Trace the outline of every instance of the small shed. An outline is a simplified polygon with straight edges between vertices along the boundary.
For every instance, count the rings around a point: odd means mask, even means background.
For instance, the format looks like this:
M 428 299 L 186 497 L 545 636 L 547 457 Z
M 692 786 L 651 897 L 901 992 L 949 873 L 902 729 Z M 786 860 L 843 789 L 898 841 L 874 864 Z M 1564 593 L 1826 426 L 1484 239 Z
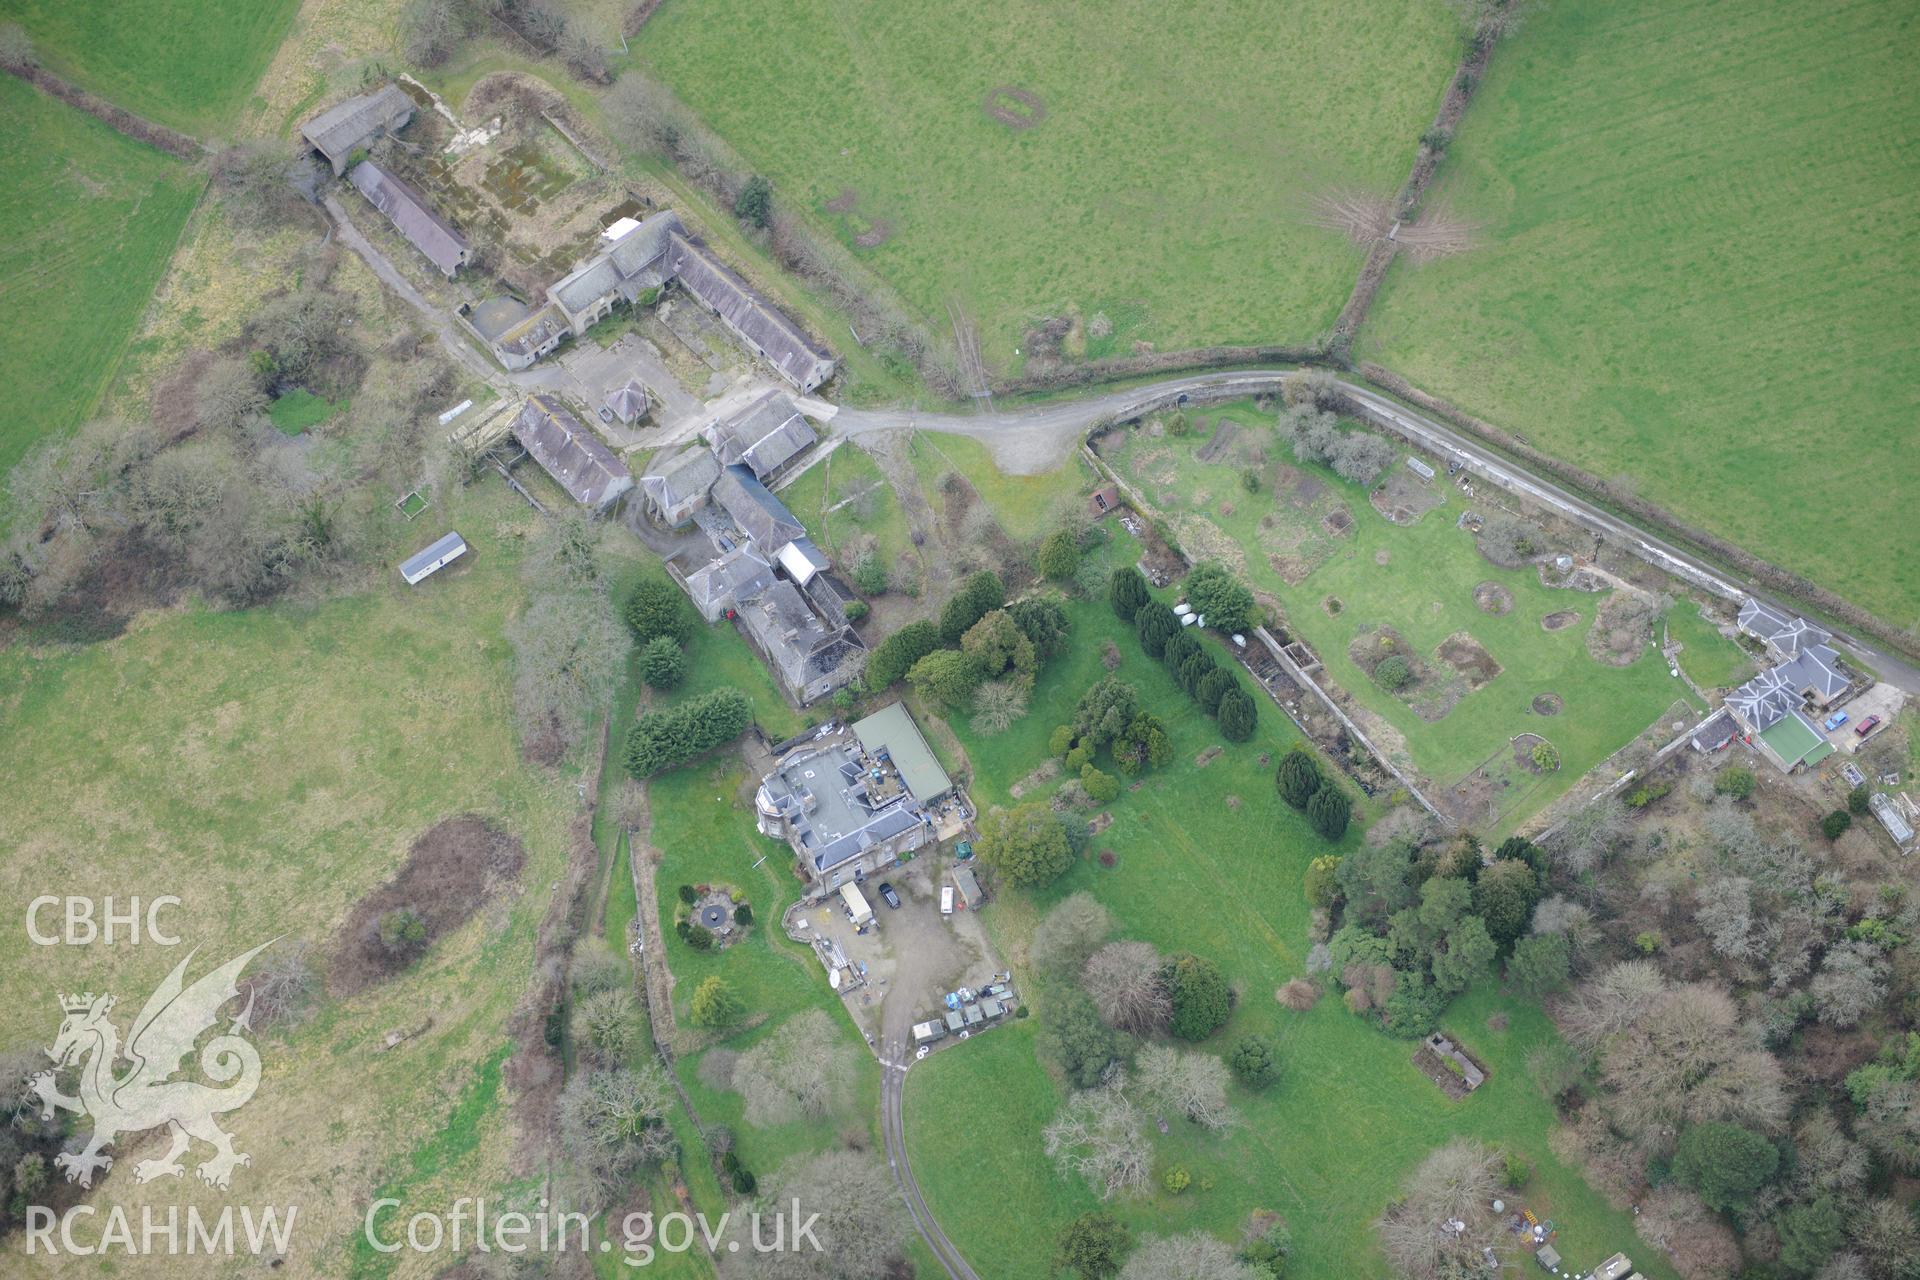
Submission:
M 965 1020 L 962 1014 L 957 1010 L 949 1010 L 944 1016 L 946 1025 L 949 1031 L 957 1033 L 965 1027 Z
M 927 1044 L 940 1039 L 946 1035 L 946 1028 L 943 1022 L 939 1020 L 931 1020 L 914 1025 L 912 1029 L 912 1034 L 916 1044 Z
M 1419 458 L 1409 457 L 1407 461 L 1407 468 L 1425 480 L 1431 480 L 1435 478 L 1435 472 L 1433 468 Z
M 1562 1263 L 1561 1255 L 1549 1244 L 1543 1244 L 1534 1255 L 1536 1261 L 1543 1269 L 1557 1273 Z
M 978 1003 L 964 1005 L 962 1012 L 965 1023 L 970 1027 L 982 1024 L 985 1019 Z
M 1095 490 L 1091 496 L 1089 503 L 1091 514 L 1098 518 L 1106 516 L 1123 505 L 1120 494 L 1116 486 L 1108 485 Z
M 449 532 L 426 548 L 403 561 L 399 567 L 402 578 L 410 585 L 415 585 L 467 552 L 468 546 L 458 532 Z
M 997 1020 L 1005 1014 L 1005 1006 L 999 999 L 987 997 L 978 1002 L 984 1016 L 990 1020 Z
M 985 900 L 974 871 L 970 867 L 960 866 L 953 870 L 952 877 L 962 903 L 966 909 L 977 909 Z

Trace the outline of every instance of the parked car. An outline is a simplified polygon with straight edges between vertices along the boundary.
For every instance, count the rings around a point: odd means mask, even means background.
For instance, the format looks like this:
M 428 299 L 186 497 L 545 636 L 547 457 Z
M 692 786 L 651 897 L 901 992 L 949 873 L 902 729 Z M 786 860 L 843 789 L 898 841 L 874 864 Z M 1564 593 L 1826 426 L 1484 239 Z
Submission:
M 1869 716 L 1858 725 L 1854 731 L 1859 737 L 1865 737 L 1881 722 L 1881 718 L 1878 714 Z
M 1829 717 L 1825 722 L 1826 730 L 1831 731 L 1840 727 L 1848 721 L 1850 715 L 1842 710 Z
M 881 897 L 888 907 L 892 909 L 898 909 L 902 906 L 901 898 L 890 883 L 883 882 L 878 885 L 878 891 Z

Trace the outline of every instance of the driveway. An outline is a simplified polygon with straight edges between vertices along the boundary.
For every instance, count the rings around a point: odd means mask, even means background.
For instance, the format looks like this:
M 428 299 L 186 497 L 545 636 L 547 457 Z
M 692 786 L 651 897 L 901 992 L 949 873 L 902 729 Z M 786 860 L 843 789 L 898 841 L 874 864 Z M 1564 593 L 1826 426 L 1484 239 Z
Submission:
M 1881 681 L 1842 706 L 1828 711 L 1828 717 L 1836 710 L 1845 710 L 1849 717 L 1847 722 L 1836 729 L 1822 732 L 1840 753 L 1855 754 L 1877 738 L 1894 719 L 1904 705 L 1907 696 L 1901 689 Z M 1855 732 L 1858 726 L 1873 714 L 1880 716 L 1880 723 L 1869 737 L 1863 739 Z M 1816 717 L 1816 723 L 1824 724 L 1826 716 Z

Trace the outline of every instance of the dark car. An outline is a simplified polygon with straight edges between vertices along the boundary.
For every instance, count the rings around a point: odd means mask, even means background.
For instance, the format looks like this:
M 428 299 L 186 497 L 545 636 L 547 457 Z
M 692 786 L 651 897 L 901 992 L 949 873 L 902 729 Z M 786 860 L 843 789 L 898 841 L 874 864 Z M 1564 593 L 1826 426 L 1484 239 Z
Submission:
M 888 907 L 892 909 L 899 909 L 902 905 L 901 898 L 891 884 L 883 882 L 878 887 L 879 894 Z
M 1854 731 L 1858 736 L 1865 737 L 1880 724 L 1881 718 L 1877 715 L 1870 715 L 1858 724 Z

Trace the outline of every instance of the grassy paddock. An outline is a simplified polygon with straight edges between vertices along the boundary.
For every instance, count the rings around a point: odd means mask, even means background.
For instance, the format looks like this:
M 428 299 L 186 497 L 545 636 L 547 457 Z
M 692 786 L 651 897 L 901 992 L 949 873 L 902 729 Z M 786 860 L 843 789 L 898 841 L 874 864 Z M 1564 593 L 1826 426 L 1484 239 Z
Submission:
M 5 0 L 0 15 L 20 23 L 32 37 L 41 59 L 51 68 L 127 109 L 191 133 L 216 136 L 233 124 L 300 9 L 299 0 L 247 0 L 239 5 L 205 0 L 116 0 L 111 4 L 74 3 L 69 0 Z
M 1115 820 L 1093 843 L 1116 856 L 1110 870 L 1087 858 L 1040 895 L 1005 889 L 986 910 L 986 924 L 1019 974 L 1037 916 L 1068 892 L 1088 889 L 1119 918 L 1121 935 L 1210 957 L 1224 966 L 1240 997 L 1232 1020 L 1202 1050 L 1221 1053 L 1242 1034 L 1269 1033 L 1281 1042 L 1282 1079 L 1264 1094 L 1232 1091 L 1243 1125 L 1221 1137 L 1205 1136 L 1177 1120 L 1168 1136 L 1155 1136 L 1156 1174 L 1177 1163 L 1190 1171 L 1195 1185 L 1178 1197 L 1157 1189 L 1112 1207 L 1138 1231 L 1165 1233 L 1197 1229 L 1235 1240 L 1254 1209 L 1277 1211 L 1291 1226 L 1297 1250 L 1290 1275 L 1385 1277 L 1370 1225 L 1408 1171 L 1431 1149 L 1462 1133 L 1522 1153 L 1535 1167 L 1524 1202 L 1560 1225 L 1559 1247 L 1570 1260 L 1588 1266 L 1635 1241 L 1630 1216 L 1613 1211 L 1546 1148 L 1553 1112 L 1536 1091 L 1524 1063 L 1555 1034 L 1540 1010 L 1485 985 L 1454 1004 L 1444 1024 L 1492 1068 L 1490 1082 L 1464 1103 L 1451 1103 L 1410 1064 L 1412 1045 L 1381 1034 L 1327 997 L 1305 1014 L 1290 1014 L 1273 999 L 1276 987 L 1303 972 L 1308 918 L 1300 881 L 1309 859 L 1329 848 L 1274 794 L 1271 761 L 1296 738 L 1287 721 L 1263 700 L 1259 732 L 1200 768 L 1194 758 L 1219 738 L 1102 603 L 1074 606 L 1073 652 L 1042 672 L 1031 715 L 1010 733 L 989 739 L 956 725 L 981 778 L 975 789 L 984 804 L 1005 798 L 1005 786 L 1041 762 L 1046 730 L 1065 717 L 1098 666 L 1099 643 L 1111 637 L 1126 656 L 1119 672 L 1172 727 L 1176 759 L 1110 807 Z M 943 1226 L 981 1271 L 1002 1280 L 1044 1280 L 1058 1231 L 1097 1202 L 1083 1183 L 1059 1178 L 1044 1157 L 1039 1132 L 1066 1095 L 1034 1056 L 1035 1037 L 1047 1014 L 1047 988 L 1027 973 L 1025 991 L 1037 1000 L 1033 1019 L 930 1057 L 907 1078 L 908 1135 L 917 1179 Z M 984 1105 L 993 1123 L 960 1122 Z M 1649 1276 L 1673 1280 L 1665 1266 L 1641 1264 Z M 1505 1031 L 1489 1028 L 1495 1012 L 1511 1019 Z
M 92 411 L 110 380 L 199 194 L 204 178 L 172 158 L 118 134 L 91 117 L 44 95 L 12 76 L 0 76 L 0 280 L 0 324 L 10 336 L 6 360 L 0 361 L 0 394 L 12 408 L 0 425 L 0 476 L 42 439 L 67 432 Z
M 1396 190 L 1458 54 L 1457 25 L 1438 2 L 1369 9 L 1323 0 L 1278 7 L 1243 0 L 1170 12 L 1145 0 L 1050 8 L 999 0 L 976 4 L 838 5 L 825 0 L 666 4 L 645 29 L 634 51 L 776 186 L 780 200 L 849 243 L 882 239 L 857 251 L 925 317 L 944 329 L 955 298 L 973 315 L 989 362 L 1012 367 L 1027 324 L 1038 314 L 1106 315 L 1111 333 L 1083 332 L 1073 343 L 1087 355 L 1126 354 L 1142 339 L 1165 349 L 1211 343 L 1310 339 L 1328 328 L 1348 293 L 1361 254 L 1338 234 L 1310 226 L 1312 197 L 1338 187 Z M 1013 128 L 988 116 L 984 100 L 1003 85 L 1037 96 L 1045 113 L 1031 128 Z
M 448 1205 L 455 1195 L 510 1193 L 508 1091 L 498 1087 L 507 1016 L 529 980 L 534 931 L 562 865 L 576 800 L 571 785 L 522 766 L 512 728 L 505 621 L 523 600 L 514 537 L 481 535 L 521 518 L 517 500 L 493 485 L 441 495 L 475 551 L 417 589 L 390 578 L 352 597 L 222 614 L 186 609 L 148 617 L 118 639 L 81 649 L 13 647 L 0 654 L 0 756 L 34 762 L 34 786 L 0 788 L 0 821 L 11 856 L 0 862 L 0 901 L 17 914 L 40 893 L 183 898 L 169 921 L 185 946 L 36 948 L 17 927 L 0 938 L 0 971 L 10 975 L 0 1013 L 0 1045 L 48 1044 L 58 1020 L 57 991 L 108 990 L 122 999 L 122 1029 L 166 971 L 197 945 L 193 974 L 278 934 L 307 942 L 322 963 L 353 903 L 394 874 L 418 832 L 446 817 L 473 811 L 501 823 L 528 847 L 522 879 L 403 973 L 348 1000 L 324 1000 L 308 1023 L 259 1036 L 266 1080 L 231 1126 L 254 1163 L 236 1175 L 233 1192 L 251 1203 L 300 1205 L 290 1272 L 384 1274 L 391 1264 L 355 1252 L 367 1190 L 389 1186 L 412 1207 Z M 91 1197 L 97 1206 L 190 1203 L 215 1211 L 228 1198 L 189 1179 L 138 1186 L 118 1169 Z M 97 1259 L 34 1259 L 51 1274 L 97 1275 Z M 392 1029 L 420 1030 L 400 1048 L 381 1050 Z M 188 1274 L 182 1265 L 144 1266 L 143 1274 Z
M 1613 5 L 1545 5 L 1497 55 L 1450 151 L 1433 199 L 1479 227 L 1474 251 L 1425 266 L 1396 264 L 1362 334 L 1360 353 L 1602 476 L 1627 476 L 1640 494 L 1691 522 L 1815 580 L 1901 626 L 1920 625 L 1920 563 L 1888 540 L 1920 478 L 1910 435 L 1920 401 L 1913 376 L 1912 317 L 1920 303 L 1920 225 L 1909 215 L 1920 159 L 1909 143 L 1920 123 L 1907 55 L 1920 35 L 1920 14 L 1897 0 L 1840 0 L 1809 22 L 1805 7 L 1779 0 L 1685 4 L 1627 0 Z

